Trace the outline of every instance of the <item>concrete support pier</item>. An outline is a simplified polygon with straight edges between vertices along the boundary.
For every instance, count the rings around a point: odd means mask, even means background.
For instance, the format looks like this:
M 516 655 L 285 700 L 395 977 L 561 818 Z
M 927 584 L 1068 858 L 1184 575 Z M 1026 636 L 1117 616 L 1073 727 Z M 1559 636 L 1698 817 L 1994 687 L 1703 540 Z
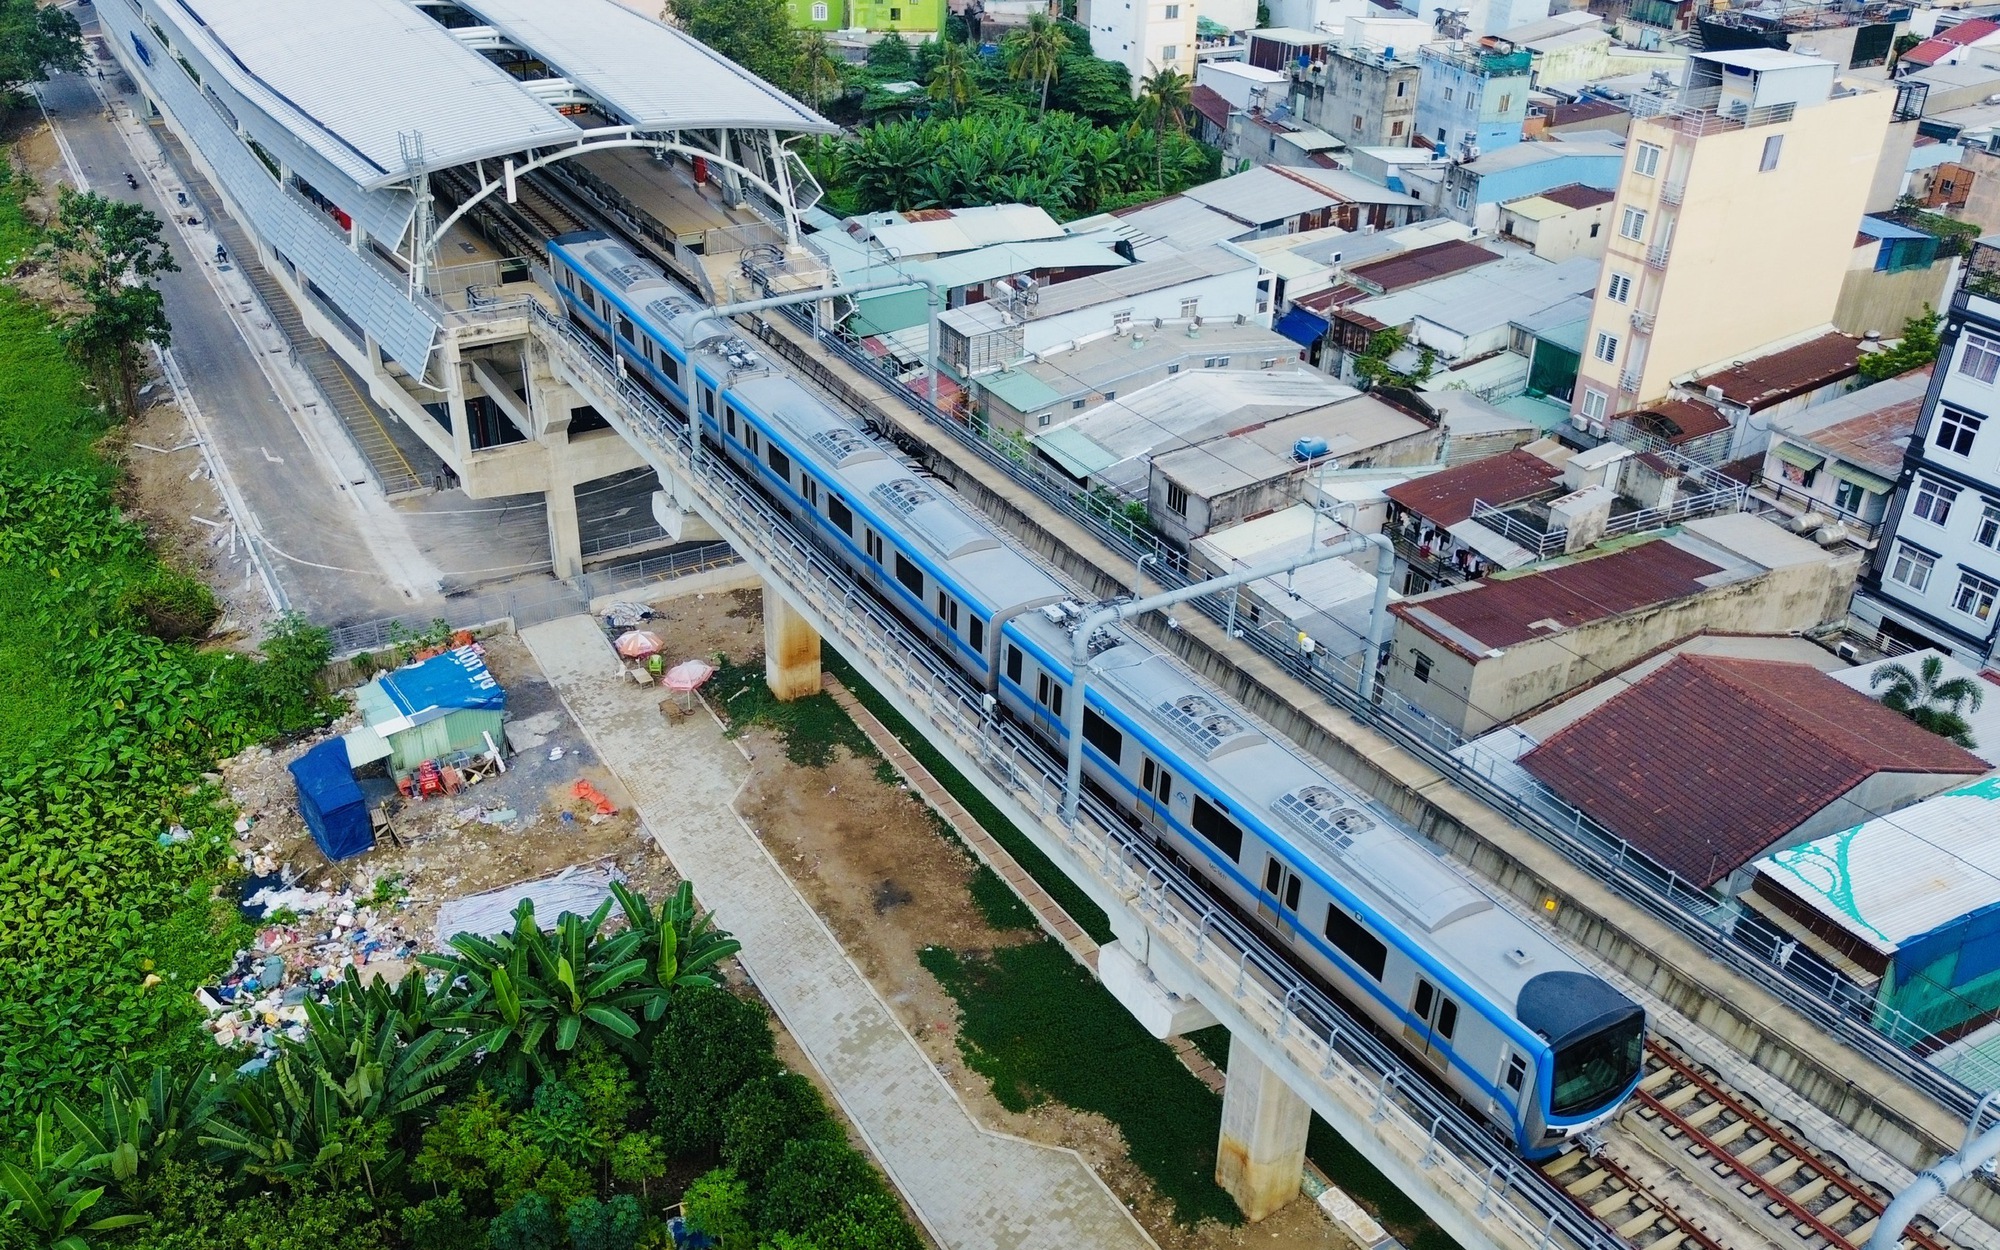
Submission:
M 559 579 L 575 577 L 583 571 L 579 520 L 575 484 L 565 476 L 552 475 L 545 497 L 553 575 Z
M 1311 1115 L 1310 1106 L 1252 1052 L 1232 1035 L 1228 1063 L 1216 1176 L 1217 1184 L 1233 1197 L 1249 1222 L 1257 1222 L 1271 1215 L 1300 1194 Z
M 791 701 L 815 694 L 821 690 L 820 637 L 808 620 L 794 609 L 767 580 L 762 589 L 767 686 L 780 701 Z

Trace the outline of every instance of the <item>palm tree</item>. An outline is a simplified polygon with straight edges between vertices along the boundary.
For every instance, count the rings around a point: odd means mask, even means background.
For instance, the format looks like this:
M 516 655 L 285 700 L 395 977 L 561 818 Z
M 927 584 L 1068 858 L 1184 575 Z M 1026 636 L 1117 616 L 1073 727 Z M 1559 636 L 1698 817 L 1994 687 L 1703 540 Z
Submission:
M 1191 83 L 1176 67 L 1160 68 L 1141 82 L 1140 97 L 1142 116 L 1151 121 L 1155 132 L 1156 184 L 1164 180 L 1165 133 L 1170 126 L 1177 133 L 1185 133 L 1185 113 L 1191 105 Z
M 1069 49 L 1070 41 L 1060 25 L 1045 12 L 1031 14 L 1027 25 L 1007 36 L 1005 47 L 1011 75 L 1018 80 L 1040 83 L 1040 114 L 1045 115 L 1049 92 L 1060 71 L 1061 58 Z
M 1883 664 L 1870 678 L 1871 689 L 1888 686 L 1882 697 L 1882 704 L 1928 730 L 1969 749 L 1977 745 L 1961 709 L 1977 711 L 1983 703 L 1983 692 L 1976 680 L 1963 676 L 1944 679 L 1943 658 L 1933 655 L 1924 657 L 1915 673 L 1903 663 Z
M 809 104 L 816 109 L 823 107 L 826 100 L 839 91 L 842 85 L 842 64 L 824 32 L 816 29 L 797 31 L 796 82 L 805 95 Z
M 964 44 L 949 41 L 943 45 L 928 81 L 928 93 L 931 99 L 950 105 L 955 113 L 960 113 L 977 92 L 972 54 Z

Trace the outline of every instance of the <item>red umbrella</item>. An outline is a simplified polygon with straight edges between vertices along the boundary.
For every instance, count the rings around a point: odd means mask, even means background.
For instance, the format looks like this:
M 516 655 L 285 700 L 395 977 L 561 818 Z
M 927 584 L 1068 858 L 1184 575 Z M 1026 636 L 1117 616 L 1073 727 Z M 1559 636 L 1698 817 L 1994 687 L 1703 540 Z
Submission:
M 634 630 L 621 635 L 614 644 L 618 654 L 629 659 L 640 659 L 657 653 L 663 649 L 663 642 L 658 636 L 648 631 Z
M 686 660 L 667 670 L 662 679 L 662 685 L 669 690 L 685 693 L 692 692 L 712 676 L 715 670 L 710 664 L 700 660 Z

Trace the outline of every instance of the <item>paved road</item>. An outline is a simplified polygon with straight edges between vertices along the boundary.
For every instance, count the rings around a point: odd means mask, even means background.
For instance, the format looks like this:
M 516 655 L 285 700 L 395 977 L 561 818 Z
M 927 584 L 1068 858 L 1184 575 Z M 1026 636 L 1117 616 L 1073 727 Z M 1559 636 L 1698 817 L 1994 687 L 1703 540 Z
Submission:
M 979 1126 L 731 806 L 749 772 L 748 762 L 707 715 L 668 724 L 658 711 L 659 691 L 626 681 L 597 621 L 578 615 L 527 629 L 521 636 L 602 760 L 624 783 L 649 831 L 723 925 L 744 941 L 743 963 L 766 998 L 832 1086 L 843 1108 L 938 1241 L 950 1250 L 1025 1250 L 1029 1247 L 1089 1247 L 1093 1250 L 1156 1250 L 1120 1201 L 1075 1153 L 987 1131 Z

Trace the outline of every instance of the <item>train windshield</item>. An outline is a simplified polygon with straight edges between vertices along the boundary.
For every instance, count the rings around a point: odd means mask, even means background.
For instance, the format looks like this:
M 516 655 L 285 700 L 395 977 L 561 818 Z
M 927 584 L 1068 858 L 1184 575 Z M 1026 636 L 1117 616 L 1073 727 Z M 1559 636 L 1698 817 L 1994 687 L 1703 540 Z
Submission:
M 1588 1113 L 1620 1094 L 1640 1072 L 1644 1046 L 1644 1014 L 1638 1011 L 1580 1039 L 1560 1047 L 1555 1053 L 1550 1103 L 1552 1113 L 1563 1117 Z

